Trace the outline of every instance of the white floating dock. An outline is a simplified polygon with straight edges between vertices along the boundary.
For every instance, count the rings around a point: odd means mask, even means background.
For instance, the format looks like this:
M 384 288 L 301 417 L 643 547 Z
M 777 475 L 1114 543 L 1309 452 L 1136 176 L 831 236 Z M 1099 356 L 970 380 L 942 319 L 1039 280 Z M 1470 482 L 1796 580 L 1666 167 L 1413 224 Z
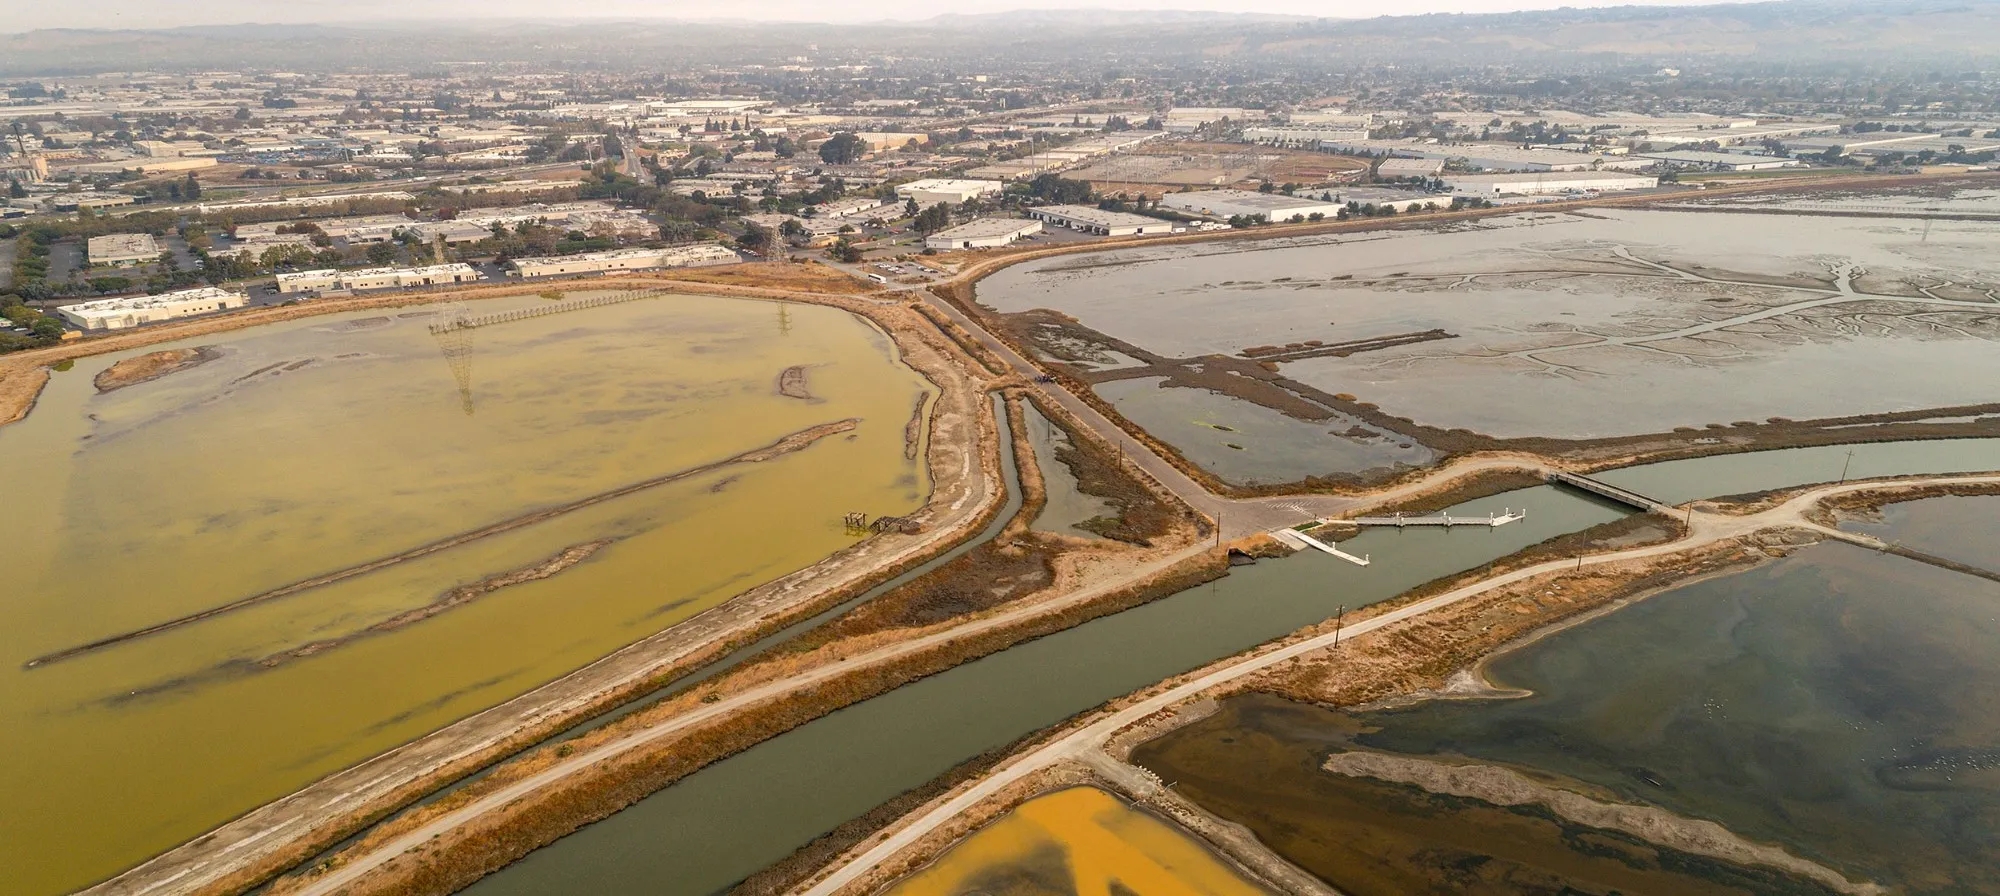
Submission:
M 1273 530 L 1271 534 L 1279 540 L 1300 548 L 1311 547 L 1360 566 L 1371 565 L 1368 556 L 1357 556 L 1346 553 L 1335 546 L 1321 541 L 1306 534 L 1292 529 Z
M 1344 519 L 1322 520 L 1321 523 L 1342 523 L 1366 527 L 1395 527 L 1422 526 L 1437 527 L 1474 526 L 1499 527 L 1525 518 L 1526 510 L 1514 511 L 1507 509 L 1499 514 L 1491 514 L 1487 517 L 1455 517 L 1447 515 L 1421 516 L 1406 516 L 1399 513 L 1391 516 L 1367 517 Z

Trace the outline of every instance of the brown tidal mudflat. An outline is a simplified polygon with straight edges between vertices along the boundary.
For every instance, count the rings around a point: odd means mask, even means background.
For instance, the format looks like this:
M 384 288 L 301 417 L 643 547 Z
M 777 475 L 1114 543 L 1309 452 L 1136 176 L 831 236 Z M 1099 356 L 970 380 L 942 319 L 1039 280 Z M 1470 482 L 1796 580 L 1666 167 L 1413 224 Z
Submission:
M 93 384 L 99 392 L 106 392 L 150 381 L 203 364 L 220 356 L 217 350 L 208 345 L 191 348 L 173 349 L 154 352 L 122 360 L 101 372 L 94 379 Z

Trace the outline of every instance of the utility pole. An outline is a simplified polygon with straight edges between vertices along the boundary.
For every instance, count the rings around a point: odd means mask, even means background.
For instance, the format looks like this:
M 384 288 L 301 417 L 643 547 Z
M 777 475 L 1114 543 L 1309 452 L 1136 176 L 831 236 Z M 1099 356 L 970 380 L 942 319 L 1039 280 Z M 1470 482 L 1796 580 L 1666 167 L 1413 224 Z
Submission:
M 1344 627 L 1344 618 L 1345 606 L 1341 605 L 1337 608 L 1336 625 L 1336 635 L 1333 647 L 1337 648 L 1340 642 L 1342 631 Z
M 1844 484 L 1848 474 L 1854 452 L 1853 448 L 1850 447 L 1847 452 L 1838 484 Z

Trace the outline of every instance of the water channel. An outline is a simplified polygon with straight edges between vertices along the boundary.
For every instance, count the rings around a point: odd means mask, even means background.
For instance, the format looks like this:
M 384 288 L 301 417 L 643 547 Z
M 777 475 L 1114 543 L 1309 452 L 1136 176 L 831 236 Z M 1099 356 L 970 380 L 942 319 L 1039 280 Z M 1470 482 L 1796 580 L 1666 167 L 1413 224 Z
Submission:
M 1528 519 L 1500 529 L 1364 533 L 1343 547 L 1374 558 L 1365 569 L 1313 552 L 1236 569 L 1222 580 L 996 653 L 822 718 L 703 770 L 619 813 L 536 852 L 469 888 L 481 896 L 573 891 L 703 896 L 722 891 L 823 833 L 966 760 L 1121 695 L 1359 606 L 1363 606 L 1553 537 L 1621 517 L 1625 510 L 1545 485 L 1472 501 L 1450 509 L 1469 516 L 1526 506 Z M 1659 463 L 1606 477 L 1675 500 L 1831 481 L 1841 472 L 1826 449 L 1798 449 Z M 1836 450 L 1855 476 L 2000 470 L 2000 439 L 1864 444 Z
M 2000 585 L 1982 577 L 1840 542 L 1826 542 L 1738 573 L 1693 581 L 1492 656 L 1481 670 L 1501 699 L 1434 700 L 1382 709 L 1339 711 L 1258 694 L 1225 700 L 1217 713 L 1141 746 L 1132 759 L 1170 781 L 1181 795 L 1250 830 L 1276 852 L 1353 896 L 1443 893 L 1503 896 L 1520 893 L 1830 894 L 1838 877 L 1920 895 L 2000 892 L 2000 716 L 1992 708 L 2000 683 Z M 1893 543 L 1990 569 L 2000 497 L 1932 497 L 1889 506 L 1876 518 L 1843 522 Z M 1814 880 L 1709 850 L 1733 834 L 1828 868 Z M 1720 824 L 1729 835 L 1679 838 L 1695 821 Z M 1578 814 L 1579 793 L 1621 808 Z

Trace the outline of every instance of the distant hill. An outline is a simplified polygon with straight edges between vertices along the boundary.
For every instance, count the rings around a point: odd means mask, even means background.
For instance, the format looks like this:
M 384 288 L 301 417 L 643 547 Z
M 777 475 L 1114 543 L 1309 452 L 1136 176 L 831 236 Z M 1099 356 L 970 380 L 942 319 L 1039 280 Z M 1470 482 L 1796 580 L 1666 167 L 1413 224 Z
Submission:
M 1389 63 L 1432 69 L 1508 63 L 1557 64 L 1582 60 L 1655 60 L 1667 65 L 1709 61 L 1741 65 L 1916 66 L 1921 70 L 2000 69 L 2000 0 L 1783 0 L 1776 2 L 1710 6 L 1567 9 L 1499 14 L 1442 14 L 1355 19 L 1170 11 L 1036 10 L 864 25 L 651 20 L 569 23 L 508 20 L 388 23 L 383 25 L 236 25 L 147 30 L 52 29 L 0 36 L 0 74 L 17 75 L 158 69 L 268 68 L 291 69 L 417 69 L 445 60 L 616 67 L 657 65 L 663 53 L 679 60 L 745 63 L 801 54 L 824 59 L 873 53 L 951 58 L 969 65 L 1117 58 L 1121 64 L 1185 62 L 1202 58 L 1248 65 L 1340 68 Z

